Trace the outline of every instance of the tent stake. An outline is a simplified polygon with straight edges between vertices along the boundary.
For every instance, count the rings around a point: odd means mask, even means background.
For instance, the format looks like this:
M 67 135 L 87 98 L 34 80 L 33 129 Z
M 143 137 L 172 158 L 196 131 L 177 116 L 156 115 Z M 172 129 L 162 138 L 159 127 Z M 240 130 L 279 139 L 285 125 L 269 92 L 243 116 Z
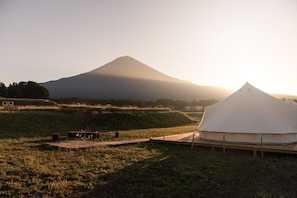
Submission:
M 225 154 L 225 134 L 223 134 L 223 154 Z
M 261 156 L 263 159 L 263 153 L 264 155 L 263 150 L 263 139 L 261 135 Z
M 193 149 L 194 142 L 194 138 L 195 134 L 194 132 L 193 135 L 192 140 L 191 149 Z

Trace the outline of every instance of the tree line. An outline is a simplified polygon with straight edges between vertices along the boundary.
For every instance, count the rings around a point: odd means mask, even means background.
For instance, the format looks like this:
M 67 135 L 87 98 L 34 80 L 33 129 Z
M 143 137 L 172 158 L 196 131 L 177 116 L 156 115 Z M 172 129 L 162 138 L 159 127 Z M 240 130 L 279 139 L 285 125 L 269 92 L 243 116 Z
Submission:
M 0 97 L 15 98 L 22 98 L 41 99 L 47 99 L 49 96 L 49 91 L 44 87 L 35 82 L 32 81 L 24 82 L 23 81 L 18 83 L 15 82 L 6 87 L 4 83 L 0 82 Z

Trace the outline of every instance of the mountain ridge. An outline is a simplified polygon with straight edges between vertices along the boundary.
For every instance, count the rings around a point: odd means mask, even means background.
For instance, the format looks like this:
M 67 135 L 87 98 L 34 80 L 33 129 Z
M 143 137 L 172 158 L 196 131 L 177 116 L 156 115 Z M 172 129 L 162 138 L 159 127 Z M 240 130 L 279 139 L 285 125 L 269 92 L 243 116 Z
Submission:
M 177 79 L 160 72 L 153 68 L 129 56 L 123 56 L 88 72 L 69 77 L 43 83 L 40 84 L 50 91 L 50 98 L 74 98 L 97 99 L 109 99 L 114 98 L 119 99 L 142 100 L 169 99 L 186 100 L 217 99 L 221 99 L 231 93 L 231 91 L 227 89 L 215 87 L 198 85 L 182 80 Z

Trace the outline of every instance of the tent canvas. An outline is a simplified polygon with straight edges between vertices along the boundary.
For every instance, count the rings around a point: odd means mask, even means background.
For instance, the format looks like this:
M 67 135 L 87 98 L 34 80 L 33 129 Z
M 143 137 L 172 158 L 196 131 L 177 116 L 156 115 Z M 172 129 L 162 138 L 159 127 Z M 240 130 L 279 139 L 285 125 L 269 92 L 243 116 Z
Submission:
M 210 106 L 206 107 L 201 121 L 198 127 L 200 138 L 209 140 L 233 142 L 256 143 L 282 143 L 290 143 L 297 142 L 297 106 L 285 102 L 269 95 L 256 88 L 248 83 L 245 84 L 245 85 L 228 97 Z

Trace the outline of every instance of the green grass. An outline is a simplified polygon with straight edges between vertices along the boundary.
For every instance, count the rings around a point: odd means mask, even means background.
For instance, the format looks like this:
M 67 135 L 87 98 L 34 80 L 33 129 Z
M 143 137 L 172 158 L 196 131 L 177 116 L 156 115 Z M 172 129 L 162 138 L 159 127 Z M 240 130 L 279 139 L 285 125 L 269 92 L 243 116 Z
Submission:
M 196 131 L 197 125 L 187 125 L 183 126 L 165 128 L 159 128 L 141 129 L 118 131 L 119 132 L 119 136 L 117 139 L 115 136 L 115 132 L 111 131 L 100 133 L 100 137 L 98 141 L 108 141 L 121 140 L 138 139 L 155 137 L 159 137 L 169 135 L 192 132 Z
M 101 147 L 85 150 L 60 150 L 44 145 L 50 138 L 41 137 L 35 138 L 1 139 L 0 144 L 1 153 L 0 158 L 0 197 L 296 197 L 297 193 L 297 160 L 296 156 L 276 155 L 265 155 L 264 158 L 254 157 L 248 152 L 227 151 L 225 155 L 219 150 L 195 147 L 192 151 L 190 146 L 184 146 L 150 143 L 126 146 L 112 147 Z
M 52 132 L 60 132 L 66 140 L 66 131 L 87 127 L 99 130 L 100 137 L 99 141 L 107 141 L 122 139 L 146 138 L 195 131 L 198 125 L 182 113 L 165 111 L 159 112 L 126 111 L 102 112 L 98 115 L 91 115 L 87 113 L 74 114 L 67 111 L 21 111 L 17 112 L 0 112 L 0 197 L 124 197 L 297 197 L 297 159 L 295 155 L 265 154 L 263 158 L 253 157 L 251 152 L 229 150 L 223 155 L 221 149 L 214 150 L 196 147 L 192 151 L 190 146 L 149 143 L 125 146 L 111 147 L 100 147 L 82 150 L 75 150 L 57 149 L 46 144 L 51 138 Z M 120 130 L 120 137 L 116 139 L 114 135 L 115 130 Z
M 97 115 L 77 113 L 73 112 L 56 110 L 46 111 L 39 110 L 37 111 L 24 111 L 0 112 L 0 138 L 26 137 L 47 136 L 51 135 L 53 133 L 61 133 L 61 135 L 66 135 L 68 131 L 75 130 L 88 129 L 101 132 L 120 130 L 147 129 L 150 128 L 163 128 L 197 123 L 191 119 L 191 118 L 180 112 L 168 111 L 126 111 L 104 112 L 100 113 Z

